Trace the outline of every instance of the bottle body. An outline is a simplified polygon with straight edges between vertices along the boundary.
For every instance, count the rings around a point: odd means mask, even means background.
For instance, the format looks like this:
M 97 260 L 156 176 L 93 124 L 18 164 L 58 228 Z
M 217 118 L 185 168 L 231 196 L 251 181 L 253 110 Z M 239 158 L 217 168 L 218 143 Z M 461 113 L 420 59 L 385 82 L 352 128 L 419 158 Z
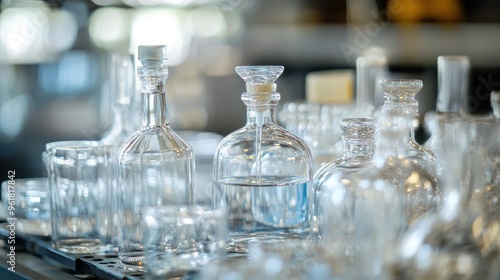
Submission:
M 315 173 L 313 186 L 314 194 L 314 211 L 313 220 L 316 224 L 320 243 L 338 263 L 342 268 L 340 278 L 351 279 L 384 279 L 388 277 L 384 268 L 387 261 L 386 257 L 395 249 L 394 245 L 399 237 L 406 222 L 404 213 L 405 205 L 405 195 L 396 175 L 386 168 L 386 155 L 384 147 L 385 142 L 379 140 L 375 149 L 375 125 L 371 119 L 354 118 L 341 120 L 345 152 L 342 160 L 330 163 Z M 386 137 L 386 130 L 382 130 L 380 138 Z
M 144 128 L 139 131 L 123 144 L 119 159 L 120 177 L 120 192 L 119 217 L 120 233 L 119 258 L 122 263 L 135 266 L 142 266 L 144 257 L 142 243 L 143 233 L 141 227 L 144 206 L 153 206 L 191 204 L 193 195 L 193 179 L 192 175 L 194 171 L 193 154 L 189 146 L 183 141 L 168 127 L 157 126 L 159 127 Z
M 307 234 L 309 230 L 308 217 L 309 210 L 308 189 L 311 176 L 311 158 L 304 143 L 292 134 L 274 124 L 262 126 L 261 142 L 255 140 L 256 126 L 250 125 L 227 136 L 220 144 L 215 155 L 214 166 L 214 202 L 218 205 L 227 208 L 230 234 L 229 243 L 238 247 L 238 243 L 253 237 L 258 241 L 265 239 L 288 238 L 295 235 L 299 236 Z M 261 154 L 258 164 L 255 154 Z

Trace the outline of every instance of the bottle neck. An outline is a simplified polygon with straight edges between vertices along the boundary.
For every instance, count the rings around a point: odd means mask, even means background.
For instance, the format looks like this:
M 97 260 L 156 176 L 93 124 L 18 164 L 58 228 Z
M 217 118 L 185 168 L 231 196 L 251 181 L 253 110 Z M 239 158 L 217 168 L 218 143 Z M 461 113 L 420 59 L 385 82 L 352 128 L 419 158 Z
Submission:
M 401 143 L 407 143 L 411 140 L 414 140 L 414 133 L 415 129 L 419 124 L 419 119 L 418 108 L 412 105 L 402 103 L 397 106 L 388 106 L 386 102 L 383 107 L 383 113 L 389 114 L 394 116 L 398 116 L 402 118 L 411 123 L 411 125 L 408 125 L 408 129 L 405 133 L 401 133 L 399 138 L 393 140 L 396 141 L 401 140 Z
M 374 141 L 369 139 L 365 140 L 354 140 L 343 138 L 344 146 L 344 158 L 350 163 L 364 163 L 372 161 L 375 153 L 375 145 Z
M 276 106 L 280 99 L 280 94 L 276 92 L 246 92 L 242 94 L 242 100 L 247 107 L 247 124 L 255 125 L 260 126 L 272 123 L 276 123 L 275 110 Z
M 141 125 L 142 127 L 155 126 L 165 126 L 169 125 L 168 120 L 168 114 L 166 102 L 165 83 L 165 79 L 144 79 L 142 84 L 142 88 L 141 92 L 142 96 Z
M 275 108 L 274 104 L 273 106 L 269 105 L 270 106 L 247 106 L 247 124 L 250 125 L 256 125 L 260 126 L 268 124 L 272 124 L 276 123 Z

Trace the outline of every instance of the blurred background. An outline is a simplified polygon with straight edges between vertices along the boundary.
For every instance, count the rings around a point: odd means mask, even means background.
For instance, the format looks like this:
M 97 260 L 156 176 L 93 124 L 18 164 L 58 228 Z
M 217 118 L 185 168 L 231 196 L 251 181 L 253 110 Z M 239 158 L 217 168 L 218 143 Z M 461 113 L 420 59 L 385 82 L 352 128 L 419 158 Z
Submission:
M 61 140 L 98 140 L 111 125 L 108 58 L 111 52 L 127 52 L 135 54 L 138 44 L 167 44 L 169 53 L 168 105 L 171 123 L 175 130 L 207 131 L 225 135 L 243 126 L 246 118 L 245 108 L 240 99 L 245 84 L 234 72 L 234 66 L 272 64 L 285 66 L 285 72 L 278 81 L 278 90 L 282 96 L 282 102 L 303 99 L 305 95 L 305 77 L 309 72 L 330 69 L 355 69 L 356 58 L 372 48 L 383 50 L 387 57 L 391 77 L 423 79 L 424 87 L 419 96 L 421 114 L 434 109 L 437 91 L 437 56 L 442 55 L 468 55 L 471 61 L 471 78 L 468 103 L 469 111 L 474 114 L 489 114 L 489 92 L 500 89 L 500 1 L 490 0 L 234 0 L 49 0 L 44 1 L 0 0 L 0 175 L 7 176 L 7 170 L 15 170 L 18 178 L 42 176 L 45 172 L 40 158 L 46 142 Z M 423 131 L 419 137 L 423 141 L 426 136 Z

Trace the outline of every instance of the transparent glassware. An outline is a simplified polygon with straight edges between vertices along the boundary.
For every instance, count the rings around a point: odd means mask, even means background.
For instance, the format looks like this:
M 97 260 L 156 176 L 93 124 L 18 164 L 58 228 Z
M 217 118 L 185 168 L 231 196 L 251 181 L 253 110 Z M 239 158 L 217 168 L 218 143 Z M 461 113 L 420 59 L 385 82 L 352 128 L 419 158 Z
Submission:
M 467 112 L 465 102 L 467 99 L 467 93 L 469 89 L 469 83 L 470 63 L 468 56 L 439 56 L 437 61 L 438 73 L 438 93 L 436 105 L 436 112 L 429 111 L 424 118 L 428 122 L 427 127 L 430 133 L 430 137 L 423 145 L 432 151 L 436 151 L 439 147 L 439 129 L 437 129 L 436 118 L 455 118 L 463 115 Z
M 133 126 L 131 111 L 131 105 L 135 91 L 135 79 L 134 58 L 131 54 L 111 53 L 109 57 L 108 62 L 110 75 L 109 80 L 109 85 L 111 100 L 111 111 L 113 115 L 113 120 L 110 129 L 103 134 L 101 141 L 104 145 L 120 147 L 136 130 Z
M 387 62 L 387 58 L 381 49 L 371 49 L 369 52 L 361 56 L 356 59 L 356 91 L 355 108 L 346 116 L 351 118 L 370 117 L 374 117 L 376 109 L 379 107 L 382 102 L 377 98 L 382 95 L 382 90 L 379 86 L 381 80 L 388 75 Z
M 439 135 L 437 155 L 444 172 L 443 182 L 444 204 L 441 210 L 436 214 L 418 221 L 408 232 L 401 243 L 394 272 L 405 279 L 497 279 L 500 274 L 500 236 L 498 232 L 500 223 L 498 199 L 500 182 L 499 152 L 500 130 L 500 123 L 492 121 L 475 120 L 454 115 L 454 118 L 438 118 L 437 126 Z
M 308 217 L 309 213 L 309 194 L 308 185 L 312 180 L 312 157 L 304 141 L 276 124 L 275 109 L 281 96 L 276 91 L 275 81 L 285 69 L 281 66 L 237 66 L 236 71 L 246 83 L 246 91 L 242 95 L 242 99 L 247 107 L 247 122 L 244 127 L 230 134 L 223 139 L 217 148 L 214 159 L 213 188 L 215 206 L 227 207 L 229 232 L 228 241 L 228 251 L 247 253 L 249 245 L 264 242 L 300 240 L 309 233 Z
M 434 153 L 428 149 L 418 144 L 414 138 L 414 130 L 418 121 L 418 103 L 415 99 L 415 95 L 420 91 L 423 85 L 421 80 L 403 79 L 405 80 L 383 80 L 380 84 L 384 91 L 384 96 L 386 100 L 381 111 L 396 116 L 401 115 L 403 119 L 413 121 L 411 126 L 406 135 L 400 135 L 401 139 L 395 139 L 394 144 L 400 145 L 404 152 L 399 158 L 389 158 L 390 167 L 401 179 L 406 195 L 406 213 L 408 221 L 410 224 L 423 215 L 431 214 L 439 208 L 442 202 L 442 193 L 439 186 L 439 167 L 435 159 Z
M 121 146 L 118 162 L 119 168 L 119 179 L 118 184 L 120 189 L 119 198 L 119 259 L 126 268 L 132 270 L 142 270 L 144 265 L 142 221 L 144 207 L 149 206 L 182 205 L 192 204 L 194 183 L 194 157 L 192 148 L 171 129 L 168 120 L 165 86 L 168 70 L 165 64 L 166 58 L 166 46 L 145 46 L 141 45 L 138 49 L 138 57 L 141 64 L 138 68 L 138 75 L 142 83 L 141 93 L 142 99 L 141 128 Z
M 375 125 L 372 118 L 348 118 L 341 121 L 339 127 L 341 130 L 345 153 L 340 159 L 330 162 L 318 170 L 314 175 L 314 185 L 313 183 L 314 198 L 313 209 L 311 219 L 312 230 L 320 235 L 318 223 L 320 223 L 321 215 L 321 201 L 320 199 L 323 185 L 334 174 L 341 173 L 345 176 L 352 173 L 356 173 L 366 169 L 374 168 L 373 158 L 375 151 Z
M 341 124 L 346 145 L 346 153 L 343 159 L 338 162 L 333 162 L 316 172 L 313 186 L 314 192 L 314 207 L 318 214 L 318 230 L 320 238 L 318 242 L 326 249 L 342 268 L 337 276 L 343 279 L 387 279 L 386 263 L 405 224 L 404 207 L 405 200 L 403 190 L 397 181 L 396 174 L 385 168 L 385 161 L 392 148 L 387 145 L 387 139 L 404 130 L 403 123 L 393 122 L 394 118 L 380 123 L 379 140 L 375 146 L 374 135 L 375 129 L 372 119 L 344 119 Z
M 134 128 L 132 118 L 133 114 L 132 109 L 133 96 L 136 91 L 135 86 L 135 78 L 134 59 L 133 55 L 118 53 L 111 53 L 108 58 L 109 74 L 109 85 L 111 104 L 111 112 L 113 116 L 112 126 L 103 135 L 100 141 L 103 145 L 109 146 L 110 156 L 111 192 L 109 204 L 111 209 L 111 220 L 109 221 L 111 229 L 111 242 L 117 250 L 118 242 L 117 238 L 118 228 L 118 179 L 117 160 L 119 151 L 122 144 L 135 133 L 136 129 Z
M 324 70 L 309 72 L 306 77 L 306 99 L 303 101 L 294 101 L 283 104 L 278 111 L 278 120 L 281 125 L 289 131 L 295 134 L 304 140 L 309 148 L 313 157 L 314 171 L 318 170 L 321 166 L 342 157 L 343 153 L 343 146 L 339 124 L 342 119 L 353 109 L 354 70 Z

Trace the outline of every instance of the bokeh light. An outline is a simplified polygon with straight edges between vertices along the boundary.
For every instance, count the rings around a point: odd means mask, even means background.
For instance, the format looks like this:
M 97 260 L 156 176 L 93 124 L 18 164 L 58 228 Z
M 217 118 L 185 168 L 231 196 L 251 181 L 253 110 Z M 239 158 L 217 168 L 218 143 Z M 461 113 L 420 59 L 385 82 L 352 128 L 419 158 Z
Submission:
M 119 50 L 123 48 L 128 49 L 128 44 L 130 29 L 130 14 L 128 10 L 122 8 L 108 7 L 97 9 L 90 17 L 89 22 L 89 34 L 95 45 L 107 50 Z M 111 21 L 114 24 L 110 24 Z
M 139 45 L 168 45 L 168 66 L 174 66 L 180 64 L 185 61 L 188 55 L 191 38 L 191 33 L 184 23 L 185 15 L 182 11 L 165 8 L 155 7 L 157 8 L 148 8 L 138 9 L 134 14 L 132 21 L 130 52 L 135 53 Z

